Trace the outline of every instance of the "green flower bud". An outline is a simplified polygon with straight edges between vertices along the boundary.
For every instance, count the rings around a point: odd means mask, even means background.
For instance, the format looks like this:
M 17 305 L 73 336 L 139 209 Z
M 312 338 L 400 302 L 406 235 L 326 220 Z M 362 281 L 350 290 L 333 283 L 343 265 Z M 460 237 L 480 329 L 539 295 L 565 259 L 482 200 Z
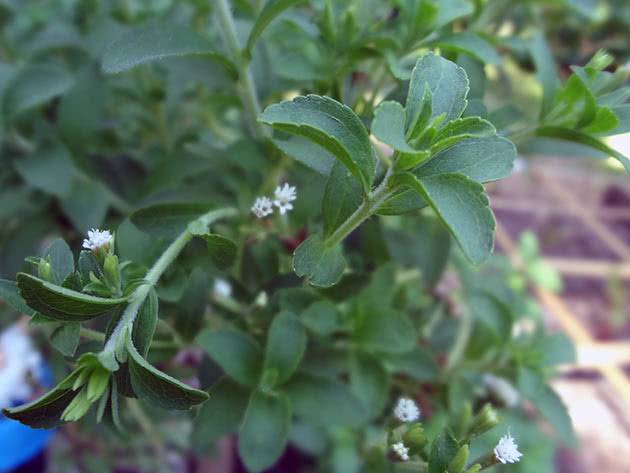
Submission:
M 501 421 L 496 411 L 489 402 L 483 406 L 483 407 L 473 420 L 469 433 L 469 437 L 472 438 L 479 436 L 499 425 Z
M 461 473 L 465 467 L 469 457 L 469 449 L 468 445 L 465 445 L 460 448 L 458 452 L 449 465 L 448 469 L 448 473 Z
M 38 273 L 40 278 L 51 282 L 53 281 L 52 268 L 49 255 L 47 258 L 41 258 L 39 262 L 38 269 Z
M 423 446 L 427 440 L 422 427 L 420 423 L 416 423 L 411 426 L 410 427 L 406 434 L 404 434 L 403 439 L 405 445 L 410 446 Z
M 115 255 L 107 254 L 104 261 L 104 272 L 105 278 L 110 288 L 114 290 L 116 293 L 120 293 L 120 274 L 118 264 L 118 257 Z

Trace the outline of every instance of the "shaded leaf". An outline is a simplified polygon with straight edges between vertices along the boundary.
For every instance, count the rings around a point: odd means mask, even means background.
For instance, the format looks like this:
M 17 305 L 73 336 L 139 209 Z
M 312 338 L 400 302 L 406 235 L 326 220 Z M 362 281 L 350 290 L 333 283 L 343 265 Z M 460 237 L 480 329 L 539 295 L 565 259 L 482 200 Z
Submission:
M 298 247 L 294 252 L 293 265 L 295 273 L 299 276 L 303 277 L 307 277 L 310 283 L 316 286 L 330 286 L 335 284 L 340 280 L 346 265 L 341 246 L 337 245 L 332 248 L 327 247 L 319 234 L 313 234 Z
M 281 312 L 273 318 L 268 334 L 265 354 L 264 371 L 274 370 L 275 385 L 279 385 L 285 382 L 292 376 L 296 369 L 305 352 L 307 339 L 305 331 L 299 319 L 293 314 L 289 312 Z

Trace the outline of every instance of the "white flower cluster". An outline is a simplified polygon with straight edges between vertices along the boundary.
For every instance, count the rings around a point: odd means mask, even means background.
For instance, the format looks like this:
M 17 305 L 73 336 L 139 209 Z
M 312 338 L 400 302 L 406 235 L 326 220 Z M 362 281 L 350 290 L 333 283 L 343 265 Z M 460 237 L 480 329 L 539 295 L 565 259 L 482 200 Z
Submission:
M 405 422 L 413 422 L 419 419 L 420 415 L 420 411 L 414 402 L 414 401 L 408 398 L 400 398 L 394 410 L 394 414 L 400 421 Z
M 273 213 L 273 205 L 277 206 L 280 214 L 284 215 L 289 210 L 293 209 L 291 202 L 296 199 L 296 187 L 285 183 L 284 186 L 279 186 L 275 189 L 273 202 L 270 198 L 265 196 L 257 198 L 251 210 L 257 218 L 263 218 Z
M 408 461 L 409 460 L 409 456 L 408 455 L 409 450 L 408 448 L 404 446 L 403 442 L 398 442 L 392 445 L 392 450 L 398 455 L 400 459 L 404 461 Z
M 509 463 L 514 463 L 519 462 L 522 453 L 518 451 L 518 446 L 515 442 L 508 430 L 508 434 L 500 438 L 500 439 L 497 445 L 494 449 L 494 453 L 496 457 L 500 462 L 504 464 Z
M 19 325 L 13 325 L 0 334 L 0 408 L 10 408 L 14 402 L 26 402 L 33 394 L 32 387 L 27 381 L 28 372 L 36 379 L 40 378 L 41 355 L 33 348 L 30 338 Z
M 83 240 L 83 248 L 90 250 L 96 250 L 100 248 L 107 247 L 111 244 L 113 237 L 111 233 L 107 230 L 102 231 L 97 229 L 93 229 L 88 232 L 88 238 Z

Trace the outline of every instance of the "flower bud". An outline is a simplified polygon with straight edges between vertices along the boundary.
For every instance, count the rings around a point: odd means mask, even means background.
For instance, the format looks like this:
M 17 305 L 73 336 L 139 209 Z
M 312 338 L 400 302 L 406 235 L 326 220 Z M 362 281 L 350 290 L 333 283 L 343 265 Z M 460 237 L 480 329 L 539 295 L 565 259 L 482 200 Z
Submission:
M 105 258 L 103 267 L 105 278 L 108 284 L 116 293 L 120 293 L 120 274 L 118 264 L 118 257 L 115 255 L 107 254 Z
M 52 268 L 49 255 L 47 258 L 41 258 L 39 262 L 38 269 L 38 273 L 40 278 L 51 282 L 53 281 Z
M 487 403 L 483 407 L 473 420 L 469 433 L 469 437 L 472 438 L 476 437 L 492 429 L 500 424 L 500 420 L 495 409 L 493 408 L 491 404 Z
M 465 473 L 478 473 L 481 469 L 482 467 L 479 463 L 475 464 L 465 471 Z
M 461 473 L 465 467 L 469 457 L 469 449 L 468 445 L 463 445 L 450 463 L 448 469 L 448 473 Z
M 427 440 L 423 429 L 419 423 L 416 423 L 411 426 L 407 432 L 403 437 L 404 445 L 413 446 L 423 446 Z

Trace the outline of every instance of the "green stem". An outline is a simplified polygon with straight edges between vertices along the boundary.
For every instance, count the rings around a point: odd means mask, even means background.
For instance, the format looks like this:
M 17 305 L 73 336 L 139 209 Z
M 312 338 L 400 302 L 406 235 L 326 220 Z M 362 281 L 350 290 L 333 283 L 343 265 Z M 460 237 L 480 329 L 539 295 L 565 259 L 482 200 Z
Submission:
M 129 299 L 129 303 L 125 309 L 118 323 L 104 347 L 103 353 L 114 353 L 115 348 L 125 341 L 120 339 L 125 333 L 130 332 L 138 312 L 151 290 L 157 283 L 161 276 L 168 267 L 177 257 L 185 246 L 194 236 L 190 231 L 186 230 L 178 236 L 164 252 L 147 273 L 144 279 L 149 282 L 140 286 L 133 292 Z M 211 211 L 196 220 L 202 223 L 208 225 L 217 219 L 234 216 L 238 213 L 234 208 L 223 208 Z
M 454 366 L 458 364 L 462 358 L 472 332 L 473 323 L 471 314 L 465 311 L 462 316 L 456 339 L 448 355 L 446 370 L 448 373 L 452 370 Z
M 234 20 L 227 0 L 215 0 L 219 23 L 221 27 L 222 35 L 230 51 L 231 55 L 239 74 L 239 94 L 244 107 L 249 116 L 248 119 L 252 132 L 256 138 L 260 139 L 267 136 L 267 131 L 257 119 L 261 112 L 261 108 L 259 102 L 252 74 L 249 66 L 243 54 L 237 38 Z
M 388 185 L 388 180 L 392 173 L 393 168 L 389 168 L 381 183 L 364 201 L 350 217 L 329 236 L 325 243 L 327 247 L 331 248 L 340 242 L 363 222 L 373 214 L 384 201 L 392 195 L 393 191 Z

